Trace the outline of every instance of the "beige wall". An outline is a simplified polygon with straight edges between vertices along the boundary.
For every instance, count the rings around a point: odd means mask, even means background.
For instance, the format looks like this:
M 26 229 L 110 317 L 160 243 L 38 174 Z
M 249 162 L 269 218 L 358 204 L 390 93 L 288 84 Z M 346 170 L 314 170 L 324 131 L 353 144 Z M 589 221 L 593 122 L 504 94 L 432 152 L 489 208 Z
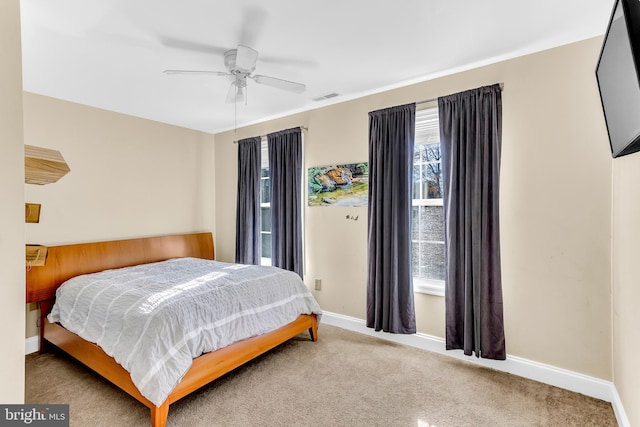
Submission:
M 22 321 L 24 314 L 24 204 L 23 184 L 24 180 L 24 161 L 22 121 L 22 80 L 19 6 L 19 0 L 0 1 L 0 83 L 0 194 L 2 198 L 0 205 L 0 259 L 2 259 L 2 278 L 0 282 L 2 293 L 0 300 L 0 339 L 2 343 L 0 354 L 0 402 L 6 404 L 24 402 L 24 330 Z
M 213 135 L 177 127 L 24 92 L 24 140 L 26 144 L 59 150 L 72 170 L 58 182 L 44 186 L 24 185 L 25 201 L 42 205 L 39 224 L 26 224 L 26 239 L 28 243 L 50 245 L 200 231 L 211 231 L 213 227 Z M 26 336 L 34 336 L 36 312 L 28 312 Z
M 640 175 L 640 154 L 637 153 L 614 160 L 613 221 L 613 359 L 614 381 L 631 425 L 636 426 L 640 425 L 640 364 L 637 357 L 640 352 L 640 199 L 639 195 Z
M 367 124 L 369 111 L 410 102 L 419 101 L 484 85 L 503 82 L 503 141 L 501 191 L 501 231 L 507 352 L 514 355 L 608 380 L 612 379 L 611 365 L 610 248 L 611 226 L 611 162 L 594 73 L 601 40 L 592 39 L 578 43 L 359 99 L 216 135 L 215 147 L 217 252 L 219 259 L 230 261 L 234 259 L 235 215 L 236 147 L 233 140 L 296 126 L 309 127 L 305 137 L 305 167 L 367 160 Z M 366 243 L 366 208 L 306 207 L 305 212 L 306 283 L 311 288 L 314 278 L 323 279 L 322 291 L 313 291 L 324 310 L 365 319 Z M 440 297 L 416 294 L 416 312 L 419 332 L 442 337 L 444 333 L 444 300 Z M 359 221 L 345 220 L 346 214 L 359 216 Z

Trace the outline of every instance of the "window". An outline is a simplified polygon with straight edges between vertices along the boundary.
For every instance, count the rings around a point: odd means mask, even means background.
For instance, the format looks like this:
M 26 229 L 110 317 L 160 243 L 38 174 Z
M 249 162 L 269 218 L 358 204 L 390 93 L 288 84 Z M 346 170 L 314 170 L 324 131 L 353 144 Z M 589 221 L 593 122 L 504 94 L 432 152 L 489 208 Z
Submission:
M 269 165 L 267 139 L 263 137 L 261 147 L 261 188 L 260 192 L 261 224 L 261 265 L 271 265 L 271 221 L 270 198 L 270 188 Z
M 268 142 L 267 137 L 263 137 L 261 143 L 261 171 L 260 198 L 261 230 L 260 228 L 261 244 L 260 254 L 261 258 L 261 265 L 272 265 L 271 242 L 272 237 L 271 228 L 270 185 L 269 160 Z M 301 212 L 304 212 L 305 200 L 301 196 Z M 303 150 L 302 157 L 304 160 L 304 136 L 302 139 L 303 145 Z M 303 241 L 302 246 L 304 252 L 304 232 L 302 237 Z M 304 217 L 303 217 L 302 229 L 304 230 Z M 301 183 L 300 188 L 303 188 Z
M 416 111 L 416 128 L 413 167 L 412 235 L 412 266 L 414 281 L 414 291 L 438 295 L 444 295 L 444 277 L 445 273 L 444 250 L 444 221 L 442 176 L 438 113 L 437 107 L 433 107 Z

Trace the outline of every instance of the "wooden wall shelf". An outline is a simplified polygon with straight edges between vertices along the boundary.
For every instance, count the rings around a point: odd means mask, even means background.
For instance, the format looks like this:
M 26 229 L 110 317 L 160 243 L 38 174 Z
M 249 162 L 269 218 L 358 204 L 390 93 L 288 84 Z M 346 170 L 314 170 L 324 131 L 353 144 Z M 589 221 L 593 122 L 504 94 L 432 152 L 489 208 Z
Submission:
M 46 246 L 36 245 L 26 245 L 26 263 L 28 267 L 42 266 L 46 265 L 46 261 L 48 252 L 48 248 Z
M 43 185 L 56 182 L 70 171 L 70 169 L 60 152 L 55 150 L 32 146 L 25 145 L 25 183 Z
M 25 223 L 39 223 L 40 218 L 41 204 L 25 203 Z

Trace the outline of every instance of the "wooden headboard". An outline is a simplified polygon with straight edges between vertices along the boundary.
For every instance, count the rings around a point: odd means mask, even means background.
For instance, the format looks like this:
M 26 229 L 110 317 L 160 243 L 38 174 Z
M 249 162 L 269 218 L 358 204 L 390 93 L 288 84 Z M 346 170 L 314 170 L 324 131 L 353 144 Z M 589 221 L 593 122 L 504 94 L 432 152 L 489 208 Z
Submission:
M 46 265 L 32 267 L 26 274 L 26 302 L 30 303 L 51 300 L 55 297 L 55 291 L 63 282 L 75 276 L 110 269 L 161 261 L 172 258 L 187 257 L 194 257 L 206 259 L 214 259 L 214 250 L 212 233 L 194 233 L 112 241 L 55 246 L 49 247 Z

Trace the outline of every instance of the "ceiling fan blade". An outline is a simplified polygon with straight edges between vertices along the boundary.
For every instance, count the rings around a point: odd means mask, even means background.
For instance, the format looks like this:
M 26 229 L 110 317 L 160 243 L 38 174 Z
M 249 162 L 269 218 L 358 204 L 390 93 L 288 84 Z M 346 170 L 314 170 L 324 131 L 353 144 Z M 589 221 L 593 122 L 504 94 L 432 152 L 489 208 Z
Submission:
M 253 49 L 243 45 L 238 45 L 236 55 L 236 59 L 235 63 L 237 68 L 250 72 L 255 68 L 256 63 L 258 55 L 258 52 Z
M 227 93 L 226 99 L 225 102 L 228 103 L 235 103 L 236 97 L 236 89 L 237 89 L 234 83 L 232 82 Z
M 286 90 L 297 93 L 303 93 L 306 89 L 306 85 L 299 83 L 281 79 L 262 75 L 256 75 L 254 76 L 250 76 L 256 83 L 271 86 L 277 88 Z
M 169 69 L 162 72 L 168 74 L 175 74 L 198 75 L 209 75 L 222 76 L 226 76 L 230 75 L 230 73 L 218 71 L 196 70 L 181 70 Z
M 247 46 L 252 46 L 257 42 L 266 22 L 267 14 L 264 9 L 257 7 L 248 7 L 244 9 L 244 22 L 239 35 L 239 44 Z
M 160 43 L 165 47 L 183 50 L 187 50 L 202 53 L 209 55 L 221 55 L 229 49 L 225 48 L 186 40 L 164 37 L 160 37 Z
M 261 63 L 266 63 L 271 64 L 293 66 L 310 68 L 317 67 L 318 64 L 317 61 L 309 59 L 286 57 L 274 56 L 270 55 L 266 56 L 260 54 L 260 59 Z

